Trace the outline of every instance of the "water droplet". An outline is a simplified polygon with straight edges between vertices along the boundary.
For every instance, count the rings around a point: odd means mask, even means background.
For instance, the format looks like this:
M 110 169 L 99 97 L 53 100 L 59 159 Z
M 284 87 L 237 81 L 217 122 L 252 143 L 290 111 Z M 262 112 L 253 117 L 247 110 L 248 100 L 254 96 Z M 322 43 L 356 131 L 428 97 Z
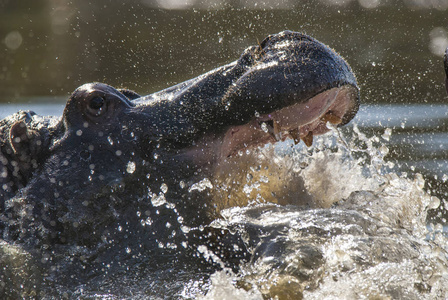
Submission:
M 155 207 L 161 206 L 162 205 L 166 203 L 166 199 L 163 193 L 158 194 L 160 195 L 152 194 L 151 201 L 152 205 Z
M 425 184 L 425 181 L 423 177 L 420 173 L 417 173 L 415 176 L 414 182 L 418 188 L 423 189 Z
M 186 234 L 190 232 L 191 228 L 187 226 L 181 226 L 181 228 L 182 232 Z
M 208 178 L 205 178 L 199 182 L 194 184 L 190 187 L 189 192 L 191 192 L 195 190 L 199 191 L 199 192 L 203 191 L 207 188 L 212 189 L 213 187 L 212 183 L 211 182 Z
M 264 122 L 262 122 L 261 125 L 261 129 L 266 133 L 268 133 L 268 128 L 266 123 Z
M 15 50 L 19 48 L 22 44 L 23 40 L 22 35 L 17 31 L 10 31 L 6 36 L 4 40 L 6 47 L 12 50 Z
M 381 145 L 383 146 L 380 146 L 378 150 L 379 150 L 380 153 L 383 157 L 386 156 L 389 152 L 388 146 L 387 148 L 385 145 Z
M 166 194 L 168 190 L 168 186 L 164 183 L 163 183 L 160 188 L 162 192 L 162 193 Z
M 441 202 L 439 198 L 434 196 L 431 196 L 430 198 L 430 202 L 428 208 L 431 209 L 435 209 L 439 207 Z
M 135 170 L 136 166 L 134 162 L 130 161 L 129 161 L 126 167 L 126 169 L 127 173 L 131 174 L 135 172 Z
M 442 181 L 445 182 L 448 180 L 448 175 L 446 174 L 445 173 L 442 177 Z
M 382 136 L 383 139 L 387 141 L 391 140 L 390 139 L 390 137 L 392 133 L 392 129 L 388 128 L 386 128 L 383 135 Z

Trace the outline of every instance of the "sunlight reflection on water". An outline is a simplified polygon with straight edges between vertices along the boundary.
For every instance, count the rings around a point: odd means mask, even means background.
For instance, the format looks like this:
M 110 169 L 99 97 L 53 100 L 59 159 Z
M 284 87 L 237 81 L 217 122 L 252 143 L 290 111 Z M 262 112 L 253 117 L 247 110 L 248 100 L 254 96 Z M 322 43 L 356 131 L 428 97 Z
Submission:
M 23 103 L 17 103 L 13 104 L 0 104 L 0 120 L 20 110 L 26 111 L 27 110 L 34 111 L 36 114 L 44 116 L 61 116 L 65 106 L 65 103 L 60 103 L 56 104 L 50 103 L 35 104 Z

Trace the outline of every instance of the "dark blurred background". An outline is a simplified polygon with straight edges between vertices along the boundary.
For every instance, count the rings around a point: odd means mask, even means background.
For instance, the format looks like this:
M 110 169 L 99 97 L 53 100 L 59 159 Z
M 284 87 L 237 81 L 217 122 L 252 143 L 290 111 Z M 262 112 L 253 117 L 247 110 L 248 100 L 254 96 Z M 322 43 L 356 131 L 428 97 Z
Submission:
M 238 58 L 243 49 L 260 41 L 270 34 L 287 29 L 306 32 L 337 50 L 348 60 L 358 77 L 364 103 L 446 102 L 442 58 L 444 49 L 448 44 L 448 0 L 268 0 L 262 1 L 240 0 L 100 0 L 90 1 L 72 0 L 0 0 L 0 102 L 34 101 L 55 99 L 62 101 L 78 86 L 86 82 L 99 81 L 118 87 L 127 87 L 143 94 L 148 94 L 192 77 Z

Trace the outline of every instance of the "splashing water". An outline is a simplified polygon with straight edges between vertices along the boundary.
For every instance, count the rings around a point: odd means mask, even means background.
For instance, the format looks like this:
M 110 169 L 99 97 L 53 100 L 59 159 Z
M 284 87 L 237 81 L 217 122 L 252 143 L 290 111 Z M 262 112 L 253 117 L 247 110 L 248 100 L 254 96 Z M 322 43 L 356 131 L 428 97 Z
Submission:
M 61 288 L 56 292 L 57 298 L 70 295 L 87 299 L 143 298 L 218 299 L 371 299 L 442 299 L 448 297 L 448 244 L 442 225 L 434 221 L 428 225 L 427 212 L 444 204 L 444 200 L 431 195 L 424 189 L 425 181 L 422 175 L 399 174 L 385 158 L 389 151 L 381 141 L 387 141 L 393 133 L 385 128 L 382 138 L 368 137 L 354 125 L 351 137 L 345 140 L 338 131 L 316 138 L 311 148 L 288 141 L 253 151 L 244 158 L 245 165 L 233 176 L 210 176 L 192 181 L 181 181 L 177 184 L 186 195 L 196 194 L 229 204 L 209 226 L 190 227 L 178 209 L 183 202 L 175 202 L 170 193 L 178 187 L 160 181 L 152 190 L 147 187 L 143 196 L 137 201 L 151 203 L 155 212 L 144 209 L 130 212 L 134 218 L 138 218 L 137 227 L 131 227 L 125 222 L 118 224 L 116 234 L 103 238 L 104 247 L 119 248 L 111 259 L 96 258 L 97 252 L 78 246 L 68 250 L 68 258 L 79 257 L 82 263 L 99 264 L 93 268 L 99 275 L 92 275 L 88 282 L 73 288 Z M 29 255 L 13 245 L 4 244 L 2 248 L 4 257 L 1 262 L 12 265 L 21 264 L 24 274 L 33 274 L 35 268 Z M 73 275 L 72 267 L 64 257 L 58 267 Z M 138 172 L 130 161 L 127 172 Z M 141 231 L 140 239 L 133 240 L 134 231 Z M 150 242 L 155 239 L 156 247 Z
M 422 175 L 409 176 L 405 173 L 400 175 L 390 170 L 393 165 L 384 161 L 389 149 L 375 137 L 369 138 L 354 125 L 352 139 L 348 142 L 341 140 L 339 133 L 335 133 L 332 139 L 327 136 L 317 140 L 312 150 L 301 147 L 292 148 L 285 143 L 269 154 L 268 159 L 288 167 L 288 171 L 304 179 L 306 189 L 316 205 L 310 208 L 252 203 L 247 206 L 230 208 L 222 212 L 222 218 L 214 222 L 214 226 L 239 230 L 252 254 L 251 260 L 242 266 L 239 273 L 219 271 L 210 277 L 210 286 L 203 299 L 261 299 L 269 297 L 280 299 L 391 299 L 442 299 L 448 297 L 448 281 L 447 238 L 442 233 L 442 225 L 431 225 L 432 231 L 429 236 L 427 221 L 427 211 L 438 207 L 442 201 L 424 190 L 425 182 Z M 393 132 L 386 128 L 383 139 L 387 140 Z

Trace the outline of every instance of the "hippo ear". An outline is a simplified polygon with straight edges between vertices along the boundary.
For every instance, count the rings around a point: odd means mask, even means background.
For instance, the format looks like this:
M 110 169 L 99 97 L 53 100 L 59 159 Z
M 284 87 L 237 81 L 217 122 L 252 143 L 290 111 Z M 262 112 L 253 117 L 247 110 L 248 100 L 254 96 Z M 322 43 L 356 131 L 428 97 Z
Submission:
M 13 124 L 10 129 L 9 136 L 11 146 L 15 154 L 23 155 L 28 156 L 26 155 L 31 155 L 30 142 L 36 135 L 36 132 L 27 128 L 26 122 L 22 120 Z
M 125 89 L 118 89 L 119 92 L 126 96 L 129 100 L 133 100 L 141 97 L 140 95 L 135 92 L 131 90 Z

